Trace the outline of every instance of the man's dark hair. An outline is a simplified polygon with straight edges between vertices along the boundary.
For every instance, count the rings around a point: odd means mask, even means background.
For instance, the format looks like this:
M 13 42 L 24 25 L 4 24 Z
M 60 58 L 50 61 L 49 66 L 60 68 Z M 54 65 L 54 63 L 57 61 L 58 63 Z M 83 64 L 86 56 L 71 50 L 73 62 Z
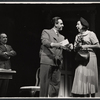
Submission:
M 53 25 L 58 24 L 58 20 L 62 18 L 59 17 L 53 17 L 51 21 L 52 26 L 55 26 Z

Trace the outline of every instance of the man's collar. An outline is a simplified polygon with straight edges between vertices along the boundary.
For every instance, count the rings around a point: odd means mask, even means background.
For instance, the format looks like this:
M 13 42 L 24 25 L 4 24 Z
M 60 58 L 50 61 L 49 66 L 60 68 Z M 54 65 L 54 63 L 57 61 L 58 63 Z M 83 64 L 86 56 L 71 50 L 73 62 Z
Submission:
M 2 45 L 6 46 L 6 44 L 0 43 Z
M 58 33 L 58 32 L 54 27 L 53 29 L 56 34 Z

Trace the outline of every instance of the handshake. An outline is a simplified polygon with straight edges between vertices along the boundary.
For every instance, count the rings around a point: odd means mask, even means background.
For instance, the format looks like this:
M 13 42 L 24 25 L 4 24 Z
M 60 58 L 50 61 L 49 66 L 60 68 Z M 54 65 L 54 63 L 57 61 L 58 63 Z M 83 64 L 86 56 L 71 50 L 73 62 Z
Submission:
M 70 50 L 70 52 L 73 48 L 73 44 L 71 43 L 69 43 L 68 39 L 66 39 L 58 43 L 51 43 L 51 47 L 61 48 Z

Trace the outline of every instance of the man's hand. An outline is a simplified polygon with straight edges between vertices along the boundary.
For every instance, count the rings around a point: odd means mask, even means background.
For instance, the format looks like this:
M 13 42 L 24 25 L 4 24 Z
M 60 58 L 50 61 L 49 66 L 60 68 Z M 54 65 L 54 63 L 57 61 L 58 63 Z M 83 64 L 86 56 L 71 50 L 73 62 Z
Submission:
M 55 47 L 58 48 L 62 46 L 62 43 L 51 43 L 51 47 Z
M 62 48 L 69 51 L 73 50 L 73 44 L 71 43 L 69 44 L 68 44 L 64 46 L 62 46 Z

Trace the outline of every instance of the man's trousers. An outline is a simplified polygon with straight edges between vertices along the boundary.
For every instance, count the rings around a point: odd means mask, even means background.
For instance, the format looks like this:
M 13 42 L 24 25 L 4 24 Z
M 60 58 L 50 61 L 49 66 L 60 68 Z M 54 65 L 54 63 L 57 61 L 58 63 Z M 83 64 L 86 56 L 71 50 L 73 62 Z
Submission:
M 58 97 L 60 85 L 61 73 L 61 71 L 55 66 L 53 66 L 45 64 L 41 64 L 40 69 L 40 97 L 49 97 L 47 96 L 52 97 Z

